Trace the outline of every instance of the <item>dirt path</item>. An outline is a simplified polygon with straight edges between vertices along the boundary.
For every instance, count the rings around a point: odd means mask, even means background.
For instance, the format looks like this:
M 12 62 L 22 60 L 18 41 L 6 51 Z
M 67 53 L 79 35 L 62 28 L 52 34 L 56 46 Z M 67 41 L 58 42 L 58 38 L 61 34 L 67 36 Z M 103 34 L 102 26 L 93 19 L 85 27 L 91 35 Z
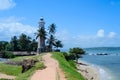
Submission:
M 13 80 L 15 79 L 15 76 L 5 75 L 7 74 L 0 73 L 0 80 L 1 78 Z
M 47 53 L 47 54 L 43 56 L 44 63 L 46 67 L 45 69 L 41 70 L 37 70 L 33 75 L 31 78 L 31 80 L 66 80 L 64 74 L 59 67 L 58 63 L 55 59 L 51 58 L 51 54 L 49 53 Z

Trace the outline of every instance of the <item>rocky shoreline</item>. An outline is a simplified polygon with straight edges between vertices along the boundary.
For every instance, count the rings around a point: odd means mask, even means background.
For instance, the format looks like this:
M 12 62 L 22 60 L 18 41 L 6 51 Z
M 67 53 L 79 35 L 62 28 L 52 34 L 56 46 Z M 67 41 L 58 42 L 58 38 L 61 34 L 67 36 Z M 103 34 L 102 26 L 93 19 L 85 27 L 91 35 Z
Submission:
M 84 76 L 86 80 L 101 80 L 100 77 L 100 75 L 97 69 L 88 64 L 84 62 L 79 60 L 79 63 L 77 65 L 78 72 L 79 72 Z

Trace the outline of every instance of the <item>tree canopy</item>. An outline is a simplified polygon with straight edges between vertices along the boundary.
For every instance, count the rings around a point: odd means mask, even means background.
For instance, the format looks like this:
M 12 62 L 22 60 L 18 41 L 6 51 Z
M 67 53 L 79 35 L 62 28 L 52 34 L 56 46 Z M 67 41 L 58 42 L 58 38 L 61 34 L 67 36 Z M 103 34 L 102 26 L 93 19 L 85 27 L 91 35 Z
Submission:
M 43 43 L 45 43 L 40 46 L 41 47 L 43 48 L 43 51 L 53 51 L 53 47 L 55 50 L 55 47 L 57 51 L 59 47 L 60 48 L 64 47 L 63 46 L 62 41 L 61 42 L 58 38 L 57 40 L 55 36 L 56 30 L 56 26 L 54 23 L 50 24 L 50 27 L 49 25 L 47 30 L 45 27 L 41 27 L 39 24 L 39 29 L 37 31 L 36 35 L 36 39 L 32 39 L 32 38 L 23 33 L 18 36 L 20 37 L 15 36 L 11 37 L 11 38 L 10 42 L 4 41 L 0 41 L 0 51 L 6 51 L 4 50 L 11 51 L 37 51 L 38 43 L 37 41 L 36 43 L 36 40 L 39 36 L 40 40 L 40 44 Z
M 82 54 L 85 54 L 85 52 L 82 48 L 76 47 L 74 48 L 70 48 L 69 52 L 71 56 L 73 56 L 77 61 L 78 63 L 78 57 L 79 59 Z
M 72 54 L 81 55 L 81 54 L 85 54 L 85 52 L 82 48 L 76 47 L 74 48 L 70 48 L 69 52 Z
M 0 51 L 6 51 L 4 50 L 9 51 L 36 51 L 37 49 L 37 43 L 35 39 L 32 40 L 31 37 L 27 36 L 27 35 L 22 33 L 19 37 L 15 36 L 12 37 L 10 41 L 11 42 L 4 41 L 0 41 Z

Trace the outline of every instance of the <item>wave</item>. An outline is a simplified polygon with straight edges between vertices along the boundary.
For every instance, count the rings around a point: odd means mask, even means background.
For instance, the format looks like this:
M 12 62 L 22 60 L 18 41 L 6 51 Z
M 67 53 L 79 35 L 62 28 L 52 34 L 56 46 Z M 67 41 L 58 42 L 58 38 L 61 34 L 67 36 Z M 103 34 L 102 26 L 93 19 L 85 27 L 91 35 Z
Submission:
M 110 73 L 107 68 L 105 68 L 101 66 L 90 63 L 87 63 L 93 67 L 93 68 L 97 69 L 100 75 L 100 79 L 103 80 L 115 80 L 111 78 L 113 77 L 111 76 Z

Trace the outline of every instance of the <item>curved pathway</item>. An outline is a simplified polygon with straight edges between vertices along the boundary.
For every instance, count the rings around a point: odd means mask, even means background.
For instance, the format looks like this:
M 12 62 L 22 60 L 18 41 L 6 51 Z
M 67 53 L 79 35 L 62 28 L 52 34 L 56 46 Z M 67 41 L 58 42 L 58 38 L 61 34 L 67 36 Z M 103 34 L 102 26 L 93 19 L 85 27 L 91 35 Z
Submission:
M 51 55 L 53 54 L 47 53 L 45 56 L 44 54 L 42 58 L 44 61 L 44 65 L 45 63 L 46 68 L 42 70 L 37 70 L 33 75 L 31 78 L 31 80 L 66 80 L 65 77 L 64 73 L 63 73 L 59 67 L 58 63 L 55 59 L 51 58 Z
M 5 75 L 7 74 L 0 73 L 0 80 L 2 78 L 6 79 L 10 79 L 11 80 L 15 79 L 15 76 Z

